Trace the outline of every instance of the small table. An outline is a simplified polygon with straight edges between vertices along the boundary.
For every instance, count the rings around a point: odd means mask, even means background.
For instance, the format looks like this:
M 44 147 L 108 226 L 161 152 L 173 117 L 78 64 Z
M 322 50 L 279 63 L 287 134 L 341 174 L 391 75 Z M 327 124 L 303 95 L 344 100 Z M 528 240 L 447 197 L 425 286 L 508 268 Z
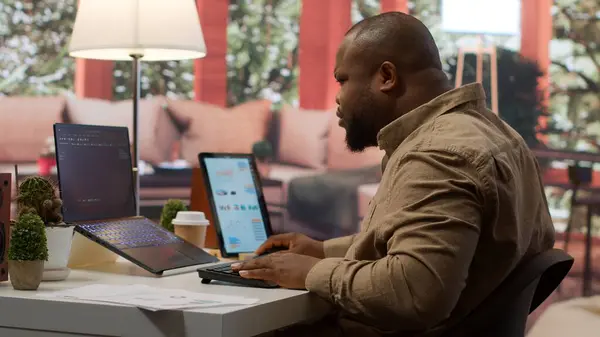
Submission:
M 328 313 L 330 309 L 330 305 L 316 296 L 307 292 L 282 289 L 264 289 L 218 284 L 203 285 L 195 272 L 159 278 L 148 276 L 141 276 L 131 271 L 132 267 L 141 270 L 128 262 L 116 262 L 123 264 L 123 274 L 112 274 L 98 270 L 73 270 L 67 280 L 59 282 L 42 282 L 38 291 L 15 291 L 8 281 L 0 284 L 0 336 L 38 337 L 77 336 L 163 337 L 170 336 L 235 337 L 249 337 L 318 318 Z M 236 306 L 226 306 L 201 309 L 151 312 L 133 307 L 106 303 L 48 299 L 40 298 L 35 294 L 84 286 L 90 284 L 144 284 L 155 287 L 184 289 L 197 292 L 256 298 L 260 301 L 254 305 Z

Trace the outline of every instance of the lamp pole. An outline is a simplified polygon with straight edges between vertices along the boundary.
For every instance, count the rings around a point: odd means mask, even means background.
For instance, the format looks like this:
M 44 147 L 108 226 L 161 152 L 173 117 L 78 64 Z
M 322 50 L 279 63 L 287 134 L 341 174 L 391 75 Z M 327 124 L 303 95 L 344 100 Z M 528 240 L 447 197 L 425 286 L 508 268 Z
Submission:
M 131 54 L 132 61 L 133 101 L 133 168 L 134 185 L 135 197 L 136 216 L 140 216 L 140 185 L 139 162 L 139 145 L 138 141 L 139 129 L 139 115 L 140 87 L 141 77 L 140 60 L 143 56 L 140 54 Z

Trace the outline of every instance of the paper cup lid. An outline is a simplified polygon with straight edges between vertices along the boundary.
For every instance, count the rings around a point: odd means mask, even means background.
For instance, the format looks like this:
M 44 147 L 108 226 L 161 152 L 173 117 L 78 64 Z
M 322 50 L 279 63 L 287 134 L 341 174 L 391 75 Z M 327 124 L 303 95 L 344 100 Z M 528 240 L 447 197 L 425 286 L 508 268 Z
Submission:
M 202 226 L 208 226 L 209 223 L 205 216 L 204 212 L 192 211 L 179 211 L 176 216 L 176 218 L 172 220 L 172 225 L 184 225 L 195 226 L 193 225 Z

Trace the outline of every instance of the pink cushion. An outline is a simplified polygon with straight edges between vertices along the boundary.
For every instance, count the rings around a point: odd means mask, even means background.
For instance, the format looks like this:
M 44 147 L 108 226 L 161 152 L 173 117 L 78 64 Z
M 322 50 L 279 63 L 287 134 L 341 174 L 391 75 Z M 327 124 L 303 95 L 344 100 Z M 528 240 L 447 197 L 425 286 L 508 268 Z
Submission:
M 140 159 L 153 164 L 157 164 L 171 159 L 171 154 L 175 143 L 179 137 L 179 133 L 164 107 L 166 102 L 164 97 L 141 99 L 139 109 L 139 135 Z M 97 99 L 73 99 L 68 100 L 67 104 L 68 110 L 68 116 L 71 123 L 82 124 L 117 126 L 125 126 L 129 128 L 130 141 L 133 141 L 133 111 L 132 100 L 127 100 L 116 102 Z
M 247 102 L 229 109 L 205 103 L 193 101 L 187 101 L 169 100 L 168 107 L 174 118 L 181 125 L 187 128 L 181 141 L 181 158 L 196 166 L 200 165 L 197 158 L 199 152 L 215 152 L 250 153 L 254 143 L 265 138 L 271 113 L 271 102 L 266 100 Z
M 293 164 L 305 167 L 317 169 L 324 167 L 326 163 L 327 139 L 327 135 L 332 114 L 325 111 L 295 109 L 289 106 L 284 106 L 281 112 L 281 122 L 278 159 L 281 163 Z
M 0 162 L 10 163 L 17 162 L 35 162 L 39 157 L 46 144 L 46 140 L 53 135 L 53 124 L 62 121 L 62 115 L 65 105 L 65 99 L 62 97 L 32 97 L 18 96 L 12 97 L 0 97 Z
M 347 147 L 345 139 L 346 133 L 345 128 L 338 126 L 338 118 L 333 118 L 329 126 L 328 149 L 328 156 L 327 165 L 328 169 L 352 169 L 376 165 L 380 165 L 385 152 L 377 148 L 369 148 L 360 153 L 351 152 Z

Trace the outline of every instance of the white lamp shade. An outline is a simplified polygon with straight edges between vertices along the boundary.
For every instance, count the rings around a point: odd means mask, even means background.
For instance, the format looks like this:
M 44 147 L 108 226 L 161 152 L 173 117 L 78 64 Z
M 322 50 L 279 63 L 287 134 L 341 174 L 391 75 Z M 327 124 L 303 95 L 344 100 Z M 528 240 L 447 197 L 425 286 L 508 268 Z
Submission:
M 74 57 L 107 60 L 131 60 L 131 55 L 141 56 L 143 61 L 157 61 L 190 59 L 204 57 L 207 53 L 196 5 L 194 0 L 80 0 L 69 47 L 69 54 Z
M 454 33 L 485 34 L 496 35 L 520 35 L 521 1 L 532 1 L 530 0 L 442 0 L 441 15 L 442 19 L 441 26 L 444 31 Z

